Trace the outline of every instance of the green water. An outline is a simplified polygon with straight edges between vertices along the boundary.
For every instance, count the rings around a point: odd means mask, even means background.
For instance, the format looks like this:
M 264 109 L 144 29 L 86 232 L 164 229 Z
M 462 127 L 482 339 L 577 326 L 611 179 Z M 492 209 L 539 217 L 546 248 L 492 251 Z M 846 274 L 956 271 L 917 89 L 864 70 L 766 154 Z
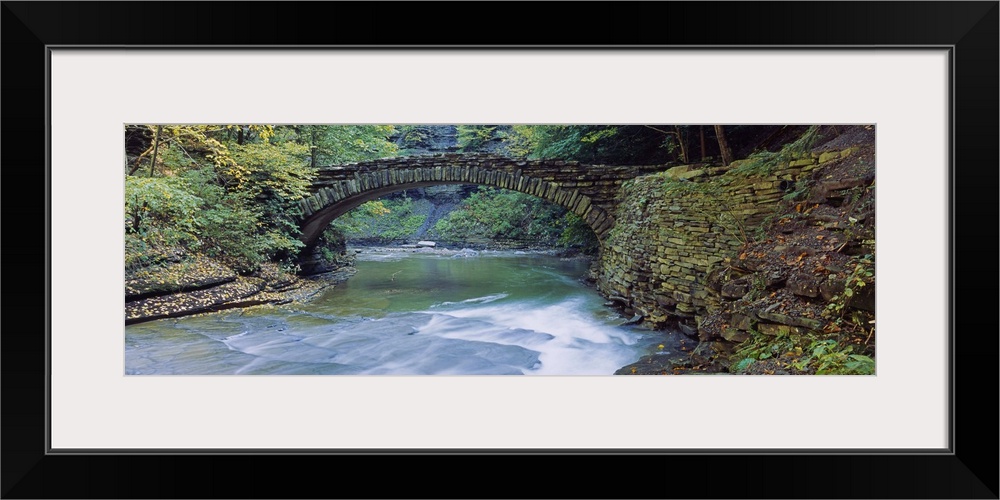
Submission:
M 621 366 L 634 362 L 660 340 L 661 334 L 621 325 L 625 319 L 608 307 L 597 293 L 580 281 L 589 266 L 588 261 L 522 253 L 469 253 L 454 256 L 416 253 L 367 253 L 359 255 L 356 275 L 308 303 L 155 321 L 126 327 L 126 374 L 226 374 L 463 375 L 488 374 L 610 375 Z

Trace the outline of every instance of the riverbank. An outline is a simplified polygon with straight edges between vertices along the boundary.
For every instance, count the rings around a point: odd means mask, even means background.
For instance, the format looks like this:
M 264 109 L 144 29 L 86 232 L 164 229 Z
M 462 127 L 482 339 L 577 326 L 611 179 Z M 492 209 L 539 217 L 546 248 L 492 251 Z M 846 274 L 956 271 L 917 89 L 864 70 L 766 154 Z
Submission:
M 470 258 L 480 256 L 546 255 L 569 259 L 591 260 L 592 256 L 568 253 L 563 249 L 507 250 L 460 248 L 432 245 L 403 244 L 397 245 L 359 246 L 348 248 L 339 267 L 327 272 L 306 276 L 293 274 L 272 263 L 266 263 L 256 272 L 249 275 L 241 275 L 214 259 L 202 256 L 178 256 L 157 264 L 126 272 L 125 287 L 125 325 L 167 318 L 173 318 L 239 308 L 307 302 L 325 290 L 343 283 L 356 272 L 353 262 L 355 258 L 365 259 L 388 254 L 407 254 L 432 255 L 455 258 Z
M 304 277 L 291 274 L 270 263 L 262 265 L 261 269 L 251 275 L 241 276 L 215 260 L 200 256 L 149 266 L 125 275 L 125 325 L 167 318 L 172 318 L 238 308 L 308 301 L 324 290 L 344 282 L 355 272 L 351 265 L 330 272 Z

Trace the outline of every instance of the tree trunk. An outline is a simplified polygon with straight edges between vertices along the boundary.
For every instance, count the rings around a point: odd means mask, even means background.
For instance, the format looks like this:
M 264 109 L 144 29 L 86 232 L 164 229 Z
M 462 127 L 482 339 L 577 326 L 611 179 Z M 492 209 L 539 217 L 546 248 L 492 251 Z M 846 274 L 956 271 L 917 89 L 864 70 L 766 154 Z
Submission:
M 312 169 L 316 169 L 317 165 L 317 154 L 318 150 L 317 141 L 317 131 L 315 127 L 311 127 L 311 131 L 310 142 L 311 140 L 310 149 L 310 165 Z
M 674 132 L 677 138 L 680 147 L 682 160 L 683 163 L 689 163 L 689 158 L 685 141 L 681 133 L 679 126 L 675 125 L 674 128 Z
M 155 163 L 159 144 L 159 140 L 162 129 L 162 125 L 158 125 L 155 131 L 154 137 L 153 150 L 150 163 L 149 177 L 152 177 L 154 175 Z
M 237 144 L 239 145 L 243 145 L 244 141 L 244 127 L 239 125 L 237 139 Z
M 700 144 L 701 162 L 705 162 L 707 157 L 706 152 L 706 145 L 704 128 L 703 124 L 699 126 L 700 140 Z
M 726 138 L 723 125 L 714 125 L 714 127 L 719 145 L 724 166 L 727 166 L 731 164 L 733 160 L 733 155 Z

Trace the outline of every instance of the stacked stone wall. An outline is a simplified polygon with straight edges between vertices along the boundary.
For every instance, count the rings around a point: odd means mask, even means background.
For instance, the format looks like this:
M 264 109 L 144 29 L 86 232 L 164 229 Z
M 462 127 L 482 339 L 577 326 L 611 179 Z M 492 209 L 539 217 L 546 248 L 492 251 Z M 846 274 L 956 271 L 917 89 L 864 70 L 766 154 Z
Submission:
M 764 166 L 759 174 L 741 174 L 739 168 L 744 162 L 734 162 L 730 167 L 700 168 L 681 166 L 660 173 L 641 176 L 623 184 L 618 195 L 620 201 L 611 215 L 618 222 L 604 239 L 597 283 L 603 294 L 622 302 L 653 324 L 676 320 L 694 326 L 700 324 L 702 316 L 719 310 L 721 299 L 719 293 L 708 285 L 706 276 L 729 258 L 735 257 L 767 218 L 776 213 L 783 197 L 794 190 L 800 179 L 825 163 L 850 154 L 851 149 L 806 155 L 792 160 Z

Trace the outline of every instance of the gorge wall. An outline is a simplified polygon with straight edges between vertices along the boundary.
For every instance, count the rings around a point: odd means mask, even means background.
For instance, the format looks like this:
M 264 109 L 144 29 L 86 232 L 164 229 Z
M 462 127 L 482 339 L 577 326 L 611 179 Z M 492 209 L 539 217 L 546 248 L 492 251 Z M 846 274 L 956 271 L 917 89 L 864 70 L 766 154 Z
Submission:
M 694 169 L 684 166 L 636 178 L 623 184 L 613 216 L 617 223 L 604 242 L 597 278 L 598 290 L 642 316 L 645 322 L 659 326 L 675 320 L 688 335 L 697 332 L 701 340 L 718 339 L 743 340 L 751 322 L 742 324 L 742 332 L 720 328 L 720 321 L 707 321 L 709 316 L 721 312 L 725 303 L 748 295 L 753 284 L 746 274 L 757 271 L 745 263 L 747 249 L 767 238 L 763 230 L 793 204 L 784 200 L 813 195 L 816 207 L 824 206 L 838 211 L 845 224 L 850 215 L 843 205 L 842 189 L 860 188 L 874 180 L 874 143 L 838 149 L 814 150 L 768 161 L 752 160 L 737 161 L 728 167 Z M 811 290 L 788 282 L 792 267 L 761 274 L 761 289 L 786 287 L 800 295 L 818 297 L 819 283 L 813 282 Z M 870 168 L 860 168 L 861 174 L 846 180 L 837 175 L 825 176 L 825 172 L 846 164 L 856 165 L 859 158 L 870 156 Z M 824 251 L 832 253 L 844 238 L 831 232 L 829 237 L 819 234 L 809 236 L 823 247 L 806 248 L 809 257 Z M 819 320 L 792 317 L 786 324 L 820 327 Z M 803 226 L 823 230 L 825 222 L 812 220 L 797 212 Z M 800 249 L 781 246 L 760 251 L 797 253 Z M 832 216 L 825 218 L 834 227 L 841 222 Z M 755 324 L 762 316 L 749 313 Z M 832 279 L 844 279 L 831 271 Z

